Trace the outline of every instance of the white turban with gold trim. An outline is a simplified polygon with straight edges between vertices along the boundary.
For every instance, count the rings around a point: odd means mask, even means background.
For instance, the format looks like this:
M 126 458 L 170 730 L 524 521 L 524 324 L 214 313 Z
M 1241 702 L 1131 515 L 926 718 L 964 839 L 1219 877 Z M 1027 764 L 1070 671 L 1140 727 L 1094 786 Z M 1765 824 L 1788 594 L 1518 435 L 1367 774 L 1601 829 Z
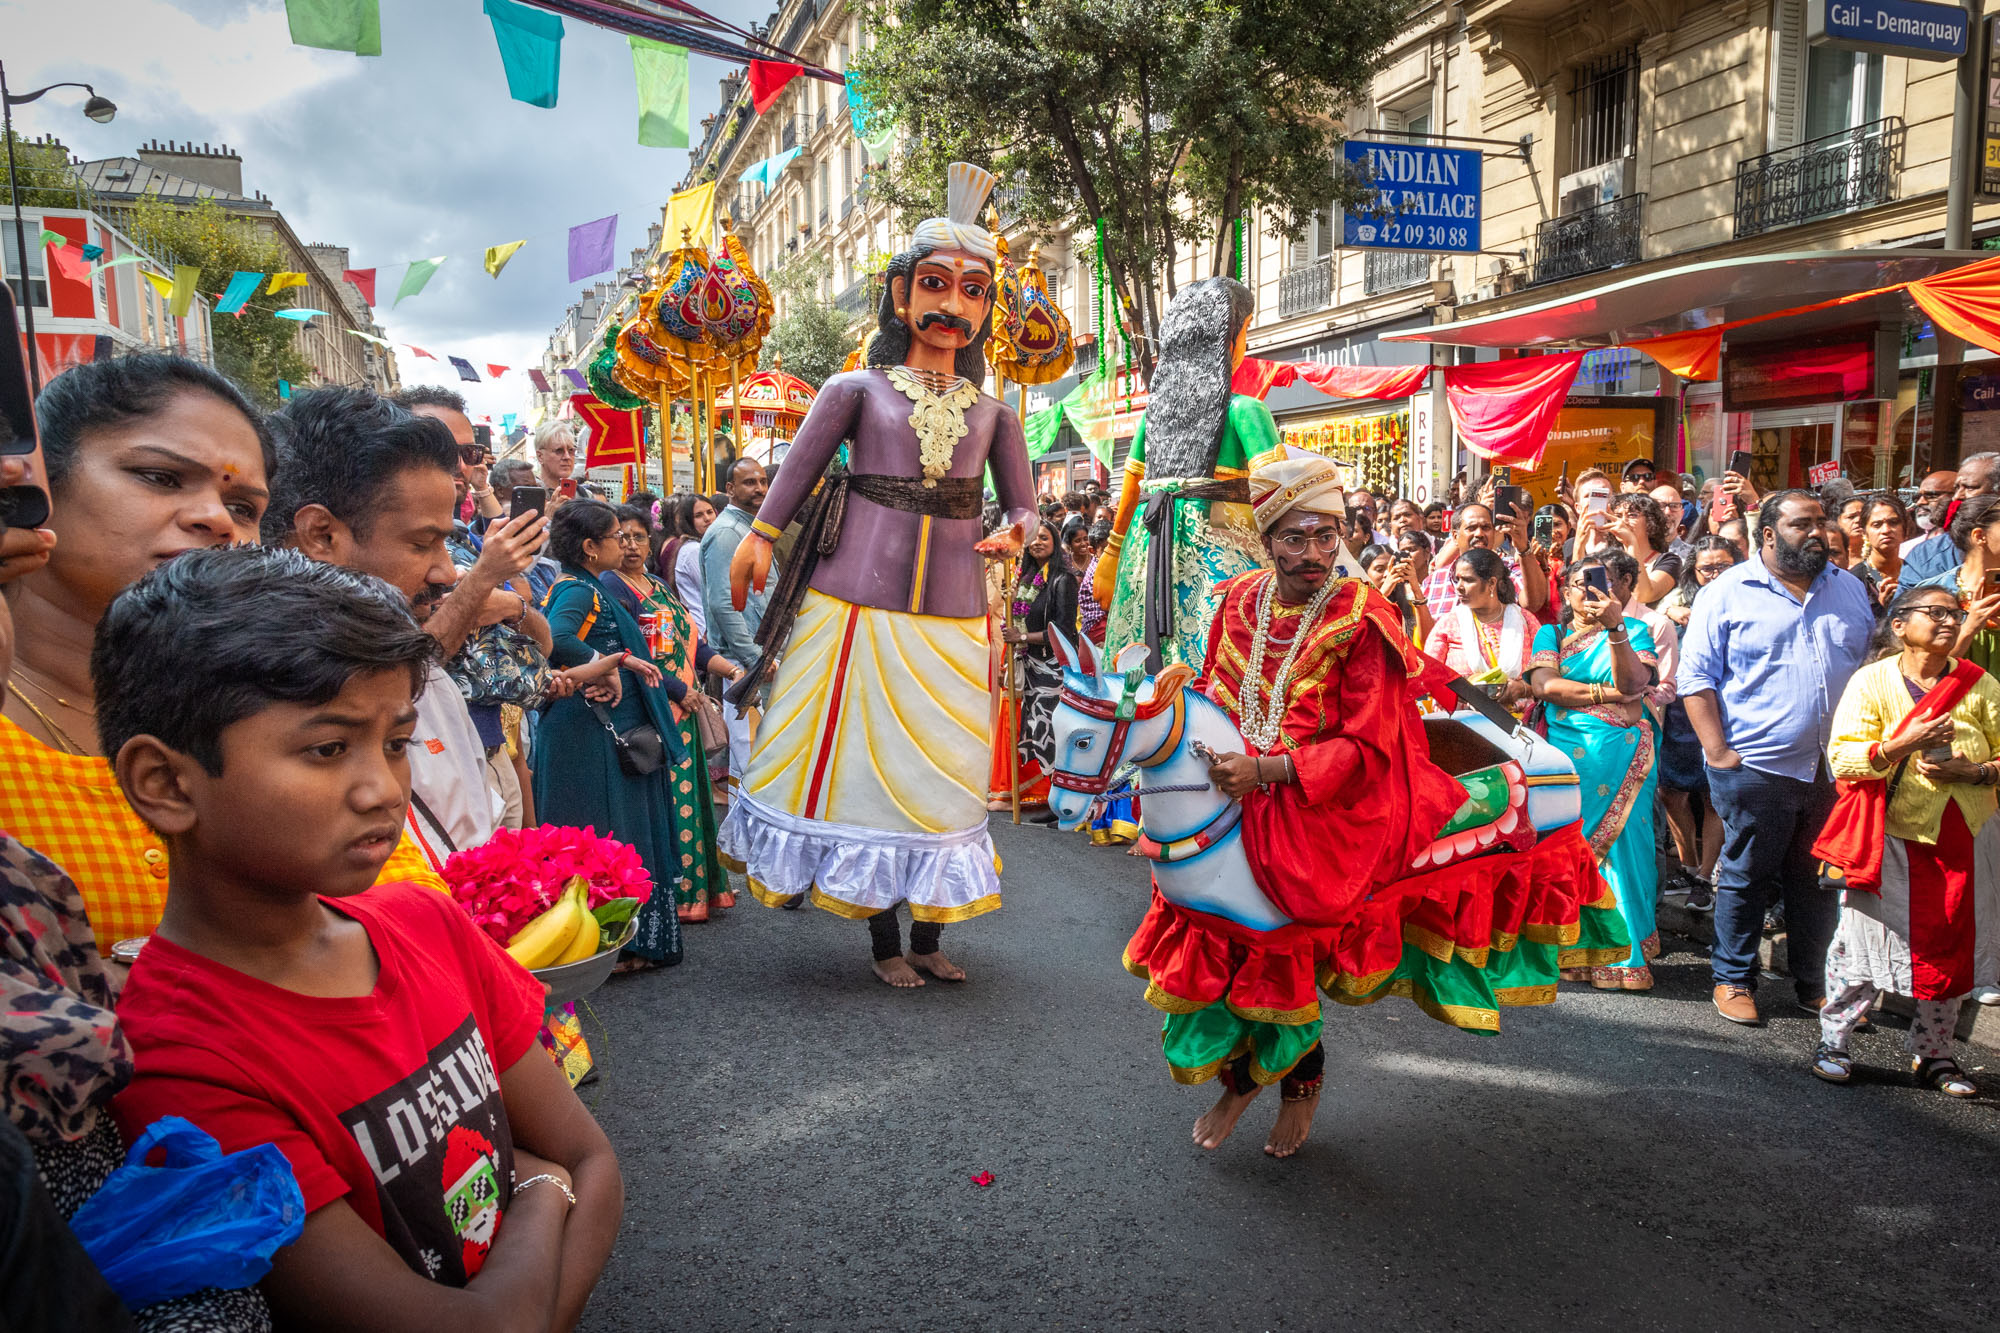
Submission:
M 1254 468 L 1249 475 L 1249 489 L 1254 521 L 1260 533 L 1268 533 L 1287 512 L 1301 508 L 1317 513 L 1344 515 L 1346 504 L 1339 470 L 1333 463 L 1318 455 L 1304 454 L 1279 458 Z
M 915 228 L 913 244 L 941 250 L 961 250 L 985 259 L 989 264 L 998 264 L 998 248 L 992 234 L 976 221 L 997 179 L 992 173 L 968 163 L 954 162 L 948 169 L 947 216 L 925 220 Z

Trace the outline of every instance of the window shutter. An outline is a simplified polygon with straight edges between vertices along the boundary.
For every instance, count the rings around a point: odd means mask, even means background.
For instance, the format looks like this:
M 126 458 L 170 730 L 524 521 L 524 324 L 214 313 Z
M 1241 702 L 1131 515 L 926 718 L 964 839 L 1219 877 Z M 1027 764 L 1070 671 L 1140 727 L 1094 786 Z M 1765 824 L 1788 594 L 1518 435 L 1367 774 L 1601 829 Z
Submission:
M 1300 268 L 1310 262 L 1311 228 L 1309 227 L 1300 240 L 1288 242 L 1287 268 Z
M 1314 215 L 1314 235 L 1315 243 L 1314 258 L 1323 258 L 1331 255 L 1334 248 L 1333 215 L 1331 210 L 1322 210 Z
M 1806 0 L 1773 0 L 1772 72 L 1770 85 L 1769 152 L 1800 142 L 1805 112 L 1805 79 L 1807 56 L 1804 32 Z

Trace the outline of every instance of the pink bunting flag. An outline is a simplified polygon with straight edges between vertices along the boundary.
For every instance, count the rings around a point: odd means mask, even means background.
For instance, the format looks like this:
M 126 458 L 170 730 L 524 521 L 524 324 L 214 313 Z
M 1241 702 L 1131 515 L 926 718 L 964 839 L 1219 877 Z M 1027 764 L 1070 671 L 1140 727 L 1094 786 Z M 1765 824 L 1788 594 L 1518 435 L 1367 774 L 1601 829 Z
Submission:
M 407 345 L 411 351 L 421 358 L 435 360 L 439 359 L 428 351 L 414 345 Z
M 372 307 L 375 303 L 376 281 L 376 268 L 343 270 L 342 278 L 356 287 L 367 304 Z

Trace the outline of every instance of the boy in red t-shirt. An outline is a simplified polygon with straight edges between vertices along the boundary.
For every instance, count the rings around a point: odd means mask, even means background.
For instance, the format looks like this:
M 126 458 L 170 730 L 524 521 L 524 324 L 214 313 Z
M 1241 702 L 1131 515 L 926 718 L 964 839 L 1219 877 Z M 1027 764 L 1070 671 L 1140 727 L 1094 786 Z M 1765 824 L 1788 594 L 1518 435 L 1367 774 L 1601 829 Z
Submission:
M 274 1142 L 293 1164 L 309 1212 L 300 1241 L 280 1252 L 263 1286 L 280 1324 L 377 1330 L 570 1329 L 606 1262 L 623 1209 L 623 1188 L 612 1146 L 537 1042 L 543 990 L 443 895 L 415 885 L 369 887 L 396 843 L 404 819 L 414 698 L 436 647 L 387 584 L 288 552 L 245 547 L 187 552 L 123 592 L 100 623 L 92 664 L 101 741 L 131 804 L 171 848 L 167 906 L 120 996 L 119 1018 L 136 1054 L 136 1075 L 113 1107 L 128 1140 L 164 1114 L 182 1115 L 215 1136 L 226 1152 Z

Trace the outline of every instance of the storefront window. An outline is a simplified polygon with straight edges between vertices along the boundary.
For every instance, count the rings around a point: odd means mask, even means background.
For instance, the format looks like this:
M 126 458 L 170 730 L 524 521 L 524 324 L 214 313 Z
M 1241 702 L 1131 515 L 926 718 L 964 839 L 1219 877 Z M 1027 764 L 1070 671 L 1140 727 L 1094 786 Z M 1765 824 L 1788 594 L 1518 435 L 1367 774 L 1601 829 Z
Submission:
M 1320 454 L 1340 465 L 1349 484 L 1359 484 L 1379 494 L 1398 488 L 1408 443 L 1409 414 L 1406 410 L 1384 414 L 1338 416 L 1300 424 L 1286 423 L 1281 434 L 1286 445 Z

